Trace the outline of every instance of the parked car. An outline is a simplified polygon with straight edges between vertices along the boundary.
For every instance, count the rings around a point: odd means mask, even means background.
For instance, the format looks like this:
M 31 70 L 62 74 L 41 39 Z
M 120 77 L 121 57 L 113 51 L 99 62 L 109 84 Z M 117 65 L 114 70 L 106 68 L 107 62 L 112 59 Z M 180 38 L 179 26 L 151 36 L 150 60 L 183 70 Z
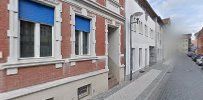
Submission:
M 196 53 L 192 52 L 189 52 L 188 51 L 187 56 L 190 57 Z
M 194 62 L 196 62 L 197 59 L 201 59 L 199 58 L 203 56 L 202 55 L 198 55 L 196 54 L 191 57 Z
M 200 66 L 203 66 L 203 56 L 200 57 L 196 59 L 196 64 Z
M 196 54 L 192 54 L 194 55 L 191 55 L 191 59 L 194 61 L 196 59 L 197 55 Z

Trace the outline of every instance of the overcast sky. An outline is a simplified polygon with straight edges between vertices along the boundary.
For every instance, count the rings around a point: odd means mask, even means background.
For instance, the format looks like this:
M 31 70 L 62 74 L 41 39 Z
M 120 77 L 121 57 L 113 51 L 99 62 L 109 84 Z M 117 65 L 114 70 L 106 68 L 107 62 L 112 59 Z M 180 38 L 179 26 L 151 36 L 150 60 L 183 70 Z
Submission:
M 194 33 L 200 30 L 203 26 L 203 0 L 148 0 L 151 5 L 154 9 L 157 14 L 163 18 L 171 17 L 172 19 L 172 21 L 177 28 L 182 31 L 182 33 L 186 34 L 189 33 Z

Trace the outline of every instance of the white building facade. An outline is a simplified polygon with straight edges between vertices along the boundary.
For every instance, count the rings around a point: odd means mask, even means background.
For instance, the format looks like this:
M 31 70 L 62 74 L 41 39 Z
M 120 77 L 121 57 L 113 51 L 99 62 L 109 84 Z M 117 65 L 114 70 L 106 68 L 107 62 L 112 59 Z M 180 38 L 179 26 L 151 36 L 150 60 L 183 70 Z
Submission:
M 162 47 L 160 42 L 162 41 L 161 34 L 162 34 L 160 21 L 160 17 L 158 17 L 149 4 L 146 0 L 126 0 L 126 25 L 126 75 L 129 75 L 130 73 L 130 53 L 132 50 L 132 72 L 135 72 L 148 66 L 151 64 L 155 63 L 157 60 L 161 60 L 162 51 L 161 50 Z M 130 30 L 130 16 L 137 12 L 142 12 L 142 15 L 138 17 L 134 16 L 131 21 L 136 22 L 131 24 L 132 26 L 131 25 L 132 28 Z M 132 31 L 131 40 L 132 38 L 132 48 L 130 48 L 130 31 Z M 135 20 L 138 19 L 139 17 L 139 20 Z

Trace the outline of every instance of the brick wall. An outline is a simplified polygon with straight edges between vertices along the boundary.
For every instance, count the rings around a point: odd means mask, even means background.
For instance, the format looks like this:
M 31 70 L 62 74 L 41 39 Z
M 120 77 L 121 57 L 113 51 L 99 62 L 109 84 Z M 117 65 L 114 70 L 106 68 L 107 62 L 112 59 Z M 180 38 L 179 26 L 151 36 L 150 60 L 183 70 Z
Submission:
M 56 69 L 54 65 L 35 66 L 31 67 L 23 68 L 18 68 L 18 74 L 14 75 L 6 75 L 6 70 L 4 70 L 0 71 L 0 83 L 1 81 L 0 88 L 0 93 L 21 88 L 30 86 L 42 83 L 44 83 L 60 79 L 68 77 L 74 76 L 85 73 L 103 69 L 105 68 L 105 62 L 104 60 L 100 60 L 92 64 L 92 61 L 84 61 L 76 62 L 76 65 L 73 66 L 63 65 L 63 68 L 60 68 Z
M 102 17 L 97 15 L 96 22 L 96 27 L 97 25 L 96 30 L 96 55 L 98 56 L 105 55 L 105 18 Z
M 63 3 L 62 8 L 63 9 L 62 16 L 62 29 L 61 27 L 62 34 L 61 32 L 62 36 L 62 45 L 61 49 L 62 55 L 63 58 L 67 58 L 70 57 L 71 51 L 71 43 L 70 39 L 71 35 L 71 28 L 70 19 L 71 21 L 70 14 L 70 5 L 66 3 Z
M 122 7 L 123 8 L 124 8 L 124 9 L 123 9 L 120 10 L 120 14 L 124 16 L 125 15 L 125 5 L 125 0 L 119 0 L 119 2 Z
M 197 52 L 198 54 L 202 54 L 203 56 L 203 36 L 199 36 L 197 39 L 197 48 L 198 46 Z
M 9 13 L 7 9 L 7 5 L 9 0 L 0 0 L 0 50 L 3 54 L 3 58 L 1 59 L 0 57 L 0 63 L 3 63 L 7 61 L 7 58 L 9 54 L 9 47 L 8 43 L 9 39 L 7 36 L 7 32 L 9 23 Z
M 106 0 L 97 0 L 98 3 L 104 6 L 105 6 L 105 4 Z

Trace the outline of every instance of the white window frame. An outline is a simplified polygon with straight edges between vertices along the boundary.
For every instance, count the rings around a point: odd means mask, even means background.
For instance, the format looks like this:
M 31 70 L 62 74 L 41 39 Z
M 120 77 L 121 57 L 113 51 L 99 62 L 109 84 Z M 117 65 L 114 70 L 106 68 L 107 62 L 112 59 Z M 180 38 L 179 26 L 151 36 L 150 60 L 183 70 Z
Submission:
M 71 22 L 70 20 L 71 28 L 71 58 L 75 59 L 79 59 L 84 57 L 91 58 L 89 57 L 93 56 L 91 57 L 96 56 L 95 48 L 96 44 L 96 39 L 95 35 L 96 31 L 95 33 L 96 29 L 96 15 L 92 14 L 89 12 L 88 11 L 88 10 L 84 8 L 78 9 L 78 7 L 72 6 L 70 8 Z M 77 16 L 81 16 L 85 18 L 90 19 L 90 25 L 89 40 L 89 54 L 87 55 L 76 55 L 75 52 L 75 30 L 76 32 L 75 27 L 75 18 L 76 14 Z
M 88 55 L 90 56 L 90 33 L 87 32 L 88 36 L 88 47 L 87 54 L 83 54 L 83 34 L 86 34 L 84 32 L 80 31 L 79 32 L 79 54 L 75 56 L 79 56 Z M 78 30 L 77 29 L 77 31 L 78 31 Z
M 47 24 L 43 24 L 32 22 L 31 23 L 35 24 L 34 25 L 34 56 L 32 57 L 20 57 L 19 55 L 19 59 L 21 60 L 25 59 L 23 60 L 27 59 L 40 58 L 45 58 L 54 57 L 54 26 L 49 25 L 47 25 L 52 27 L 52 34 L 51 32 L 52 36 L 52 52 L 51 56 L 41 57 L 40 56 L 40 38 L 41 32 L 40 34 L 41 29 L 40 31 L 40 25 L 45 25 Z M 19 24 L 21 21 L 24 21 L 24 20 L 19 20 Z M 30 22 L 29 21 L 26 21 L 26 22 Z M 20 25 L 19 28 L 20 30 Z M 20 40 L 19 43 L 20 45 Z M 19 53 L 20 55 L 20 52 Z
M 21 59 L 20 56 L 20 23 L 18 13 L 19 5 L 19 1 L 17 0 L 10 0 L 8 5 L 9 15 L 9 28 L 8 32 L 9 42 L 9 51 L 8 64 L 11 63 L 27 63 L 27 62 L 31 63 L 35 63 L 35 64 L 40 61 L 44 61 L 47 60 L 47 57 L 36 57 L 40 54 L 35 54 L 38 55 L 34 58 L 30 59 Z M 54 25 L 52 29 L 52 36 L 53 40 L 52 41 L 53 46 L 52 53 L 53 51 L 52 56 L 54 56 L 50 58 L 50 60 L 57 59 L 62 59 L 61 50 L 61 43 L 62 39 L 61 32 L 61 24 L 62 20 L 61 16 L 62 8 L 62 3 L 60 2 L 54 1 L 40 0 L 36 0 L 33 2 L 37 2 L 42 4 L 51 6 L 55 8 L 54 13 Z M 36 59 L 36 63 L 35 61 Z M 55 34 L 56 33 L 58 34 Z

